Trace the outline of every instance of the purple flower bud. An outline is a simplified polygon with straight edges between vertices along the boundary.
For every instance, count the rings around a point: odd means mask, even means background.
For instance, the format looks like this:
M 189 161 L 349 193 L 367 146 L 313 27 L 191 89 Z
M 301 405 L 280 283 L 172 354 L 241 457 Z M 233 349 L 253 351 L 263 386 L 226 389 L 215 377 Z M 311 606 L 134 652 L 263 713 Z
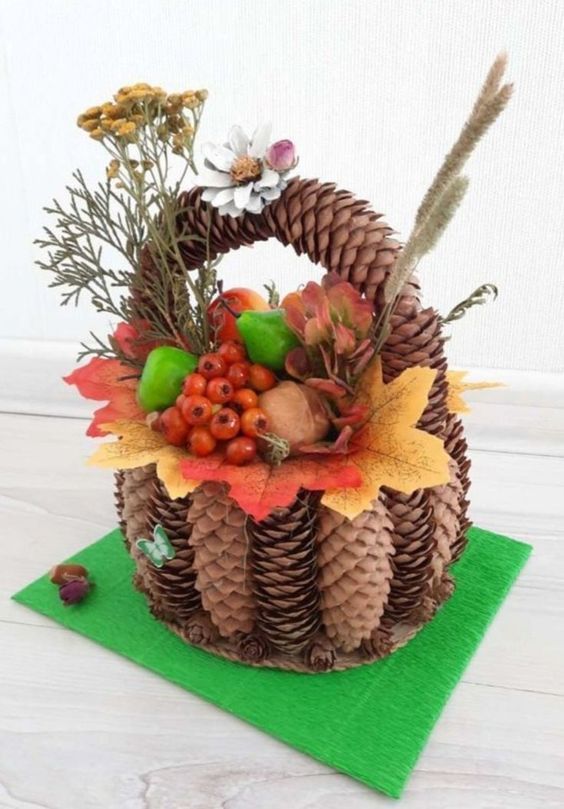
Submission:
M 65 606 L 81 602 L 86 596 L 90 589 L 90 584 L 85 578 L 71 580 L 59 587 L 59 595 Z
M 265 155 L 266 161 L 270 167 L 276 171 L 281 172 L 287 171 L 293 168 L 296 163 L 295 147 L 292 141 L 285 139 L 276 142 L 270 145 L 267 150 Z

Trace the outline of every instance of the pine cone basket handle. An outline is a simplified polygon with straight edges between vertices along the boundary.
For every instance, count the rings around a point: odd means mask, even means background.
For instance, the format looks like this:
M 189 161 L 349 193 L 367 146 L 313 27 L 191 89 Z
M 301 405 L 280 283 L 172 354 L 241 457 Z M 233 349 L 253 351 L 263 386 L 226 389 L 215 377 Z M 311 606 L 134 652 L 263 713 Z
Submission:
M 312 262 L 337 273 L 345 280 L 351 283 L 371 300 L 375 299 L 389 267 L 393 264 L 399 245 L 390 236 L 392 230 L 364 201 L 355 199 L 350 192 L 336 189 L 334 184 L 296 178 L 291 180 L 279 200 L 266 207 L 261 215 L 246 213 L 238 219 L 221 215 L 213 207 L 201 201 L 201 188 L 195 188 L 182 194 L 179 200 L 181 212 L 178 217 L 178 226 L 188 235 L 198 236 L 201 240 L 185 241 L 183 251 L 187 268 L 194 269 L 202 265 L 206 260 L 256 242 L 275 238 L 286 246 L 290 244 L 298 255 L 306 254 Z M 209 234 L 210 242 L 208 255 L 206 243 Z

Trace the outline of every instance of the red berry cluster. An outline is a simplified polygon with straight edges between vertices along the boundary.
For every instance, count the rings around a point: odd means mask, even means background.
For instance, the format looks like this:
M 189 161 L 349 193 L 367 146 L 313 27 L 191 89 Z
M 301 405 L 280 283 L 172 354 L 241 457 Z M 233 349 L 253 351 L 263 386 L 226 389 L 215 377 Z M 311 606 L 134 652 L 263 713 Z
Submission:
M 237 465 L 243 465 L 255 459 L 257 452 L 257 438 L 269 428 L 265 413 L 258 406 L 258 393 L 268 390 L 277 384 L 276 377 L 268 368 L 248 361 L 244 347 L 235 341 L 229 341 L 222 344 L 216 352 L 203 355 L 199 361 L 197 372 L 188 375 L 184 382 L 182 391 L 175 404 L 161 414 L 156 425 L 164 434 L 168 442 L 176 446 L 185 446 L 195 456 L 204 457 L 213 452 L 220 442 L 225 442 L 225 454 L 228 462 Z

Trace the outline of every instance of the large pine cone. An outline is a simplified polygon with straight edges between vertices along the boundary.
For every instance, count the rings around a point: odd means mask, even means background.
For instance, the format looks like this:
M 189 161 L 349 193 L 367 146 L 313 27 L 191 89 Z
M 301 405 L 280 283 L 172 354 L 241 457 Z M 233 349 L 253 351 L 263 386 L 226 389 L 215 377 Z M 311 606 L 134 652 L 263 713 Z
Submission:
M 135 541 L 141 537 L 147 536 L 151 529 L 148 507 L 154 490 L 156 478 L 154 465 L 150 465 L 129 470 L 124 470 L 118 480 L 118 501 L 123 503 L 120 520 L 125 527 L 125 537 L 127 545 L 133 550 Z
M 430 616 L 420 614 L 421 606 L 425 610 L 432 608 L 427 599 L 429 587 L 433 574 L 433 562 L 436 549 L 433 513 L 429 492 L 425 490 L 418 490 L 411 495 L 403 495 L 393 491 L 387 501 L 390 515 L 394 527 L 393 536 L 395 554 L 392 560 L 393 575 L 390 592 L 383 619 L 389 623 L 411 622 L 420 623 L 422 619 Z
M 408 368 L 416 366 L 429 367 L 437 371 L 427 406 L 417 426 L 435 435 L 443 434 L 447 415 L 446 395 L 447 391 L 446 372 L 447 364 L 444 352 L 444 340 L 437 314 L 433 309 L 422 309 L 417 299 L 409 294 L 401 298 L 391 319 L 391 332 L 382 350 L 382 364 L 384 380 L 387 384 Z
M 156 613 L 170 621 L 185 622 L 201 605 L 200 594 L 196 588 L 196 573 L 194 567 L 194 550 L 190 543 L 192 525 L 188 521 L 188 512 L 190 505 L 190 498 L 171 500 L 160 481 L 156 480 L 148 507 L 148 518 L 151 529 L 160 524 L 164 529 L 175 551 L 175 558 L 167 561 L 161 569 L 147 564 L 144 584 L 150 593 Z
M 201 595 L 202 604 L 209 613 L 221 636 L 228 638 L 237 634 L 250 632 L 254 624 L 254 599 L 249 578 L 249 543 L 246 526 L 248 517 L 225 493 L 225 487 L 218 483 L 210 482 L 203 484 L 193 492 L 191 505 L 188 512 L 188 519 L 192 527 L 190 541 L 195 553 L 194 566 L 197 573 L 196 586 Z
M 388 504 L 396 523 L 397 553 L 394 563 L 396 567 L 390 603 L 390 616 L 397 621 L 418 622 L 428 620 L 433 614 L 436 607 L 432 566 L 440 563 L 436 558 L 437 543 L 430 494 L 424 489 L 409 496 L 391 490 L 386 490 Z M 447 388 L 446 373 L 447 365 L 441 328 L 436 312 L 432 309 L 422 309 L 417 295 L 410 289 L 400 300 L 391 319 L 391 332 L 381 352 L 384 381 L 389 383 L 408 368 L 416 366 L 431 367 L 436 373 L 428 403 L 417 426 L 437 436 L 444 433 L 447 417 Z M 422 503 L 428 506 L 422 509 Z
M 471 463 L 468 454 L 468 447 L 465 437 L 461 419 L 455 414 L 448 414 L 446 422 L 444 436 L 446 450 L 457 465 L 458 480 L 460 484 L 458 502 L 458 516 L 459 528 L 458 535 L 451 549 L 451 563 L 456 562 L 462 554 L 467 544 L 467 533 L 471 525 L 467 515 L 469 505 L 468 494 L 470 486 L 469 472 Z
M 435 536 L 437 551 L 433 560 L 433 566 L 434 570 L 431 585 L 431 595 L 438 604 L 451 594 L 453 585 L 452 581 L 447 571 L 452 559 L 452 552 L 456 545 L 460 534 L 459 513 L 459 507 L 462 491 L 462 486 L 458 474 L 458 470 L 455 460 L 450 460 L 451 479 L 449 483 L 432 489 L 429 496 L 435 524 Z
M 337 647 L 349 652 L 359 647 L 363 641 L 369 638 L 378 626 L 388 598 L 392 573 L 393 537 L 393 525 L 386 507 L 381 500 L 375 500 L 371 510 L 364 512 L 351 521 L 336 512 L 326 508 L 321 509 L 318 537 L 318 562 L 320 569 L 319 585 L 321 590 L 321 602 L 323 623 L 327 634 Z
M 318 576 L 316 547 L 318 495 L 301 491 L 294 503 L 288 508 L 275 510 L 267 519 L 261 522 L 250 520 L 248 526 L 251 539 L 251 563 L 253 583 L 257 606 L 256 619 L 257 625 L 273 647 L 286 653 L 295 653 L 304 648 L 317 632 L 321 624 L 321 619 L 317 581 Z

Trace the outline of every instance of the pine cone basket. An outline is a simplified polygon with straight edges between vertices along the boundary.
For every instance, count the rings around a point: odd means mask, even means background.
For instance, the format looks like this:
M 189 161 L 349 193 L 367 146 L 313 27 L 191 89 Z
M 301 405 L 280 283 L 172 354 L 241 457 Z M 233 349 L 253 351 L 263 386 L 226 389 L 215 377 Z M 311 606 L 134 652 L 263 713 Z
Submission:
M 411 278 L 397 304 L 381 356 L 385 383 L 412 366 L 427 366 L 437 371 L 427 406 L 417 426 L 442 438 L 452 459 L 452 483 L 406 495 L 386 488 L 372 507 L 350 523 L 319 504 L 319 495 L 303 491 L 289 508 L 275 510 L 261 523 L 250 519 L 229 497 L 223 484 L 203 483 L 186 500 L 170 501 L 151 472 L 127 473 L 118 483 L 118 503 L 138 570 L 137 582 L 146 592 L 155 612 L 180 636 L 225 657 L 251 664 L 312 672 L 344 669 L 383 657 L 408 640 L 430 617 L 453 590 L 447 569 L 463 552 L 467 527 L 468 460 L 461 422 L 447 412 L 446 362 L 440 321 L 434 309 L 421 307 L 417 280 Z M 291 180 L 282 195 L 259 215 L 224 216 L 202 200 L 199 187 L 181 195 L 176 227 L 186 238 L 180 245 L 187 270 L 194 270 L 210 259 L 247 245 L 274 238 L 349 282 L 379 308 L 383 300 L 383 285 L 400 249 L 389 226 L 364 203 L 329 183 L 299 179 Z M 168 532 L 177 556 L 159 571 L 151 570 L 131 542 L 158 521 Z M 144 250 L 141 272 L 145 282 L 153 270 L 150 250 Z

